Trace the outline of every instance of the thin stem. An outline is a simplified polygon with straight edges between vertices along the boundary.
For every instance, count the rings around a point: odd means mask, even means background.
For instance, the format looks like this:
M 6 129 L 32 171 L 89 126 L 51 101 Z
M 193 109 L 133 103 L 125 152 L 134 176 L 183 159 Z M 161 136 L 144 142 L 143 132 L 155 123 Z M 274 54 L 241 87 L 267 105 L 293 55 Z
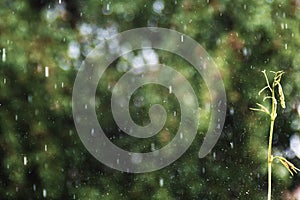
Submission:
M 277 113 L 276 111 L 277 107 L 277 102 L 275 97 L 274 86 L 273 84 L 272 93 L 272 109 L 271 116 L 270 129 L 269 136 L 268 153 L 268 198 L 266 199 L 271 200 L 271 196 L 272 182 L 272 163 L 273 159 L 272 154 L 272 144 L 273 136 L 274 124 Z
M 272 181 L 272 174 L 271 176 L 272 170 L 272 148 L 273 132 L 274 124 L 274 120 L 271 120 L 270 131 L 269 139 L 268 156 L 268 200 L 271 200 L 271 191 L 272 185 L 271 187 Z

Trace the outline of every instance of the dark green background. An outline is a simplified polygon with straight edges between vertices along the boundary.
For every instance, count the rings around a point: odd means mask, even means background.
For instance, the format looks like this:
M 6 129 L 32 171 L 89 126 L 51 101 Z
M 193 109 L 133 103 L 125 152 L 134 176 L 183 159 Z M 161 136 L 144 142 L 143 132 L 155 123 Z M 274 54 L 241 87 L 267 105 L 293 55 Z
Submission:
M 300 2 L 295 0 L 289 1 L 270 0 L 204 1 L 180 0 L 162 1 L 164 8 L 159 14 L 152 9 L 155 1 L 131 0 L 102 1 L 62 0 L 61 4 L 57 1 L 43 0 L 21 1 L 0 0 L 0 56 L 6 53 L 6 59 L 0 61 L 0 199 L 41 199 L 45 197 L 51 199 L 225 199 L 265 199 L 267 191 L 267 138 L 269 119 L 263 114 L 250 111 L 249 108 L 262 101 L 262 97 L 258 97 L 257 93 L 265 84 L 261 70 L 285 70 L 282 85 L 285 92 L 287 108 L 283 111 L 279 109 L 278 120 L 275 125 L 274 151 L 283 155 L 289 147 L 289 138 L 294 134 L 299 134 L 299 114 L 296 109 L 299 105 L 300 69 Z M 78 68 L 88 52 L 104 38 L 98 34 L 106 30 L 114 30 L 118 33 L 129 29 L 147 26 L 155 26 L 173 29 L 188 35 L 201 44 L 216 62 L 222 75 L 226 89 L 228 108 L 225 126 L 220 139 L 210 155 L 202 159 L 198 159 L 198 151 L 208 124 L 209 110 L 204 107 L 210 104 L 206 86 L 201 78 L 187 63 L 174 56 L 160 52 L 160 62 L 173 67 L 183 73 L 195 89 L 202 112 L 198 134 L 192 145 L 182 157 L 168 167 L 151 173 L 139 174 L 127 174 L 106 167 L 89 154 L 79 139 L 73 121 L 71 104 L 72 88 Z M 99 105 L 97 109 L 98 118 L 106 133 L 115 143 L 127 149 L 143 152 L 150 150 L 151 141 L 159 148 L 167 143 L 176 131 L 180 118 L 180 114 L 175 118 L 169 118 L 164 130 L 151 140 L 132 140 L 117 129 L 109 109 L 111 91 L 109 87 L 123 74 L 117 68 L 119 60 L 108 69 L 98 88 Z M 142 107 L 137 107 L 132 103 L 130 109 L 132 117 L 138 124 L 149 123 L 148 109 L 151 104 L 165 102 L 164 106 L 170 115 L 178 108 L 178 102 L 173 95 L 168 94 L 168 90 L 157 86 L 147 86 L 139 90 L 134 94 L 144 96 L 145 102 Z M 288 199 L 287 195 L 300 185 L 299 174 L 292 178 L 281 165 L 274 163 L 273 168 L 273 199 Z M 70 44 L 81 48 L 79 57 L 70 57 L 69 50 Z M 88 27 L 93 31 L 84 35 L 82 27 Z M 291 160 L 296 166 L 300 166 L 300 161 L 296 158 Z M 49 67 L 49 77 L 45 77 L 45 66 Z M 24 157 L 28 160 L 24 166 Z M 105 11 L 108 3 L 110 9 Z

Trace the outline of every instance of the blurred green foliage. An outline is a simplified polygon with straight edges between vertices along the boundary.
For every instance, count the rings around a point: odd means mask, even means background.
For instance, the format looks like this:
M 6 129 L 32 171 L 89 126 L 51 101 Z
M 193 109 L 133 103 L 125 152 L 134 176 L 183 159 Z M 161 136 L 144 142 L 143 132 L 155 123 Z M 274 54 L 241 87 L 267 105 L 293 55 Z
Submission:
M 140 199 L 265 199 L 267 188 L 267 141 L 268 119 L 263 115 L 251 112 L 248 108 L 258 101 L 257 91 L 264 86 L 264 80 L 261 76 L 260 70 L 284 70 L 286 74 L 282 82 L 286 97 L 287 108 L 278 117 L 278 122 L 275 126 L 274 151 L 285 155 L 289 146 L 290 135 L 299 134 L 300 49 L 300 3 L 296 0 L 289 1 L 271 0 L 260 1 L 256 0 L 222 1 L 217 0 L 129 1 L 120 0 L 112 1 L 51 0 L 17 1 L 1 0 L 0 5 L 0 154 L 0 199 Z M 225 84 L 228 101 L 228 111 L 225 126 L 221 137 L 211 154 L 202 159 L 198 159 L 198 151 L 208 125 L 209 113 L 209 97 L 204 82 L 186 62 L 163 53 L 160 56 L 160 61 L 178 70 L 188 78 L 199 97 L 199 105 L 202 109 L 199 133 L 191 146 L 183 156 L 171 165 L 158 171 L 144 174 L 129 174 L 110 169 L 99 162 L 89 154 L 79 139 L 73 123 L 71 102 L 72 88 L 78 68 L 88 52 L 106 36 L 130 29 L 145 26 L 155 26 L 174 29 L 190 36 L 202 45 L 209 53 L 219 67 Z M 99 83 L 97 112 L 98 118 L 108 137 L 121 147 L 142 152 L 150 150 L 150 144 L 154 142 L 160 147 L 168 143 L 173 136 L 180 120 L 180 113 L 175 117 L 168 118 L 166 126 L 156 137 L 145 141 L 135 140 L 119 131 L 114 121 L 109 107 L 111 94 L 110 88 L 126 70 L 122 70 L 121 60 L 113 64 Z M 148 110 L 151 104 L 162 103 L 171 117 L 178 107 L 178 102 L 167 90 L 157 86 L 149 86 L 136 91 L 135 96 L 144 96 L 145 104 L 141 107 L 135 107 L 133 101 L 130 109 L 132 117 L 139 124 L 148 123 Z M 274 175 L 273 193 L 274 199 L 285 199 L 300 183 L 299 175 L 293 178 L 279 165 L 274 164 Z M 300 167 L 300 161 L 296 158 L 290 160 Z M 49 69 L 49 77 L 45 76 L 45 68 Z

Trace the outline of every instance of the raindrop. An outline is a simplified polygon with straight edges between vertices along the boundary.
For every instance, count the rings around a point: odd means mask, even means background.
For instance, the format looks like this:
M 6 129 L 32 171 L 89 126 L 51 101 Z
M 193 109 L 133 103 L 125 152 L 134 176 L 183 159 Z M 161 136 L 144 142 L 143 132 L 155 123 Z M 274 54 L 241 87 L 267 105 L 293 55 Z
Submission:
M 175 116 L 176 118 L 177 113 L 175 110 L 173 113 L 174 118 Z
M 169 94 L 173 93 L 172 92 L 172 86 L 169 86 Z
M 248 49 L 244 47 L 242 51 L 243 51 L 243 54 L 246 58 L 249 54 Z
M 181 35 L 181 39 L 180 37 L 181 42 L 183 42 L 183 35 Z
M 27 99 L 28 101 L 28 102 L 32 103 L 32 99 L 33 99 L 32 95 L 28 95 Z
M 72 41 L 74 42 L 70 42 L 68 49 L 68 54 L 70 58 L 77 59 L 80 55 L 80 45 L 76 42 Z
M 91 131 L 91 135 L 94 136 L 95 132 L 94 128 L 92 128 Z
M 61 4 L 61 0 L 59 0 L 58 3 Z
M 5 62 L 6 60 L 6 49 L 4 47 L 2 50 L 2 61 Z
M 247 8 L 247 5 L 245 3 L 243 6 L 244 10 L 248 9 Z
M 202 173 L 205 174 L 206 170 L 204 166 L 202 169 Z
M 46 198 L 47 194 L 47 193 L 46 189 L 43 189 L 43 197 Z
M 213 158 L 216 159 L 216 152 L 213 152 Z
M 233 142 L 230 142 L 230 146 L 232 150 L 234 147 L 234 146 Z
M 36 191 L 36 186 L 37 185 L 33 184 L 33 191 Z
M 160 187 L 163 187 L 164 183 L 164 182 L 163 178 L 160 178 L 159 183 Z
M 285 48 L 287 51 L 288 46 L 286 42 L 285 44 Z
M 49 69 L 47 65 L 45 68 L 45 77 L 49 77 Z
M 116 161 L 116 162 L 119 166 L 119 157 Z
M 155 144 L 153 143 L 151 143 L 151 151 L 155 151 Z
M 16 113 L 15 117 L 15 121 L 18 121 L 18 115 Z
M 7 81 L 6 82 L 6 78 L 5 79 L 4 77 L 3 82 L 5 85 Z
M 45 143 L 44 148 L 44 150 L 47 151 L 47 145 Z
M 106 3 L 108 4 L 104 4 L 102 9 L 102 13 L 105 15 L 110 15 L 112 13 L 110 5 L 110 3 Z
M 229 111 L 230 115 L 234 115 L 234 108 L 232 106 Z
M 180 133 L 180 139 L 183 139 L 183 135 L 184 134 Z
M 26 155 L 25 157 L 24 155 L 23 160 L 23 164 L 26 166 L 28 162 Z
M 64 82 L 61 82 L 61 88 L 65 87 L 64 86 Z

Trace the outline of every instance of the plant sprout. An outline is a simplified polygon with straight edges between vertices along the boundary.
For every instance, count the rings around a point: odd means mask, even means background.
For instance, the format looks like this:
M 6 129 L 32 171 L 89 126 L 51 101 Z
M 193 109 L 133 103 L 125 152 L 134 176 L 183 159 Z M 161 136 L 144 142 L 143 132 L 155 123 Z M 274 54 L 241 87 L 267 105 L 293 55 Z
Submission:
M 258 92 L 259 96 L 262 92 L 267 91 L 269 91 L 269 95 L 264 97 L 263 101 L 270 99 L 271 101 L 271 113 L 268 108 L 261 104 L 257 103 L 258 107 L 259 108 L 250 108 L 251 110 L 258 111 L 265 113 L 270 116 L 270 127 L 269 134 L 268 155 L 268 160 L 267 158 L 268 164 L 268 195 L 267 200 L 271 200 L 271 191 L 272 187 L 271 184 L 272 176 L 271 178 L 272 168 L 272 162 L 276 159 L 278 159 L 289 172 L 292 176 L 300 170 L 293 165 L 295 164 L 293 164 L 283 157 L 281 156 L 273 156 L 272 153 L 272 145 L 273 135 L 274 123 L 277 116 L 277 101 L 275 93 L 277 88 L 277 90 L 281 107 L 284 109 L 286 107 L 284 95 L 282 87 L 280 83 L 282 76 L 285 73 L 282 71 L 276 71 L 278 72 L 270 71 L 270 72 L 274 74 L 274 79 L 272 85 L 269 82 L 268 77 L 266 73 L 266 70 L 261 71 L 264 75 L 267 84 L 263 89 Z

